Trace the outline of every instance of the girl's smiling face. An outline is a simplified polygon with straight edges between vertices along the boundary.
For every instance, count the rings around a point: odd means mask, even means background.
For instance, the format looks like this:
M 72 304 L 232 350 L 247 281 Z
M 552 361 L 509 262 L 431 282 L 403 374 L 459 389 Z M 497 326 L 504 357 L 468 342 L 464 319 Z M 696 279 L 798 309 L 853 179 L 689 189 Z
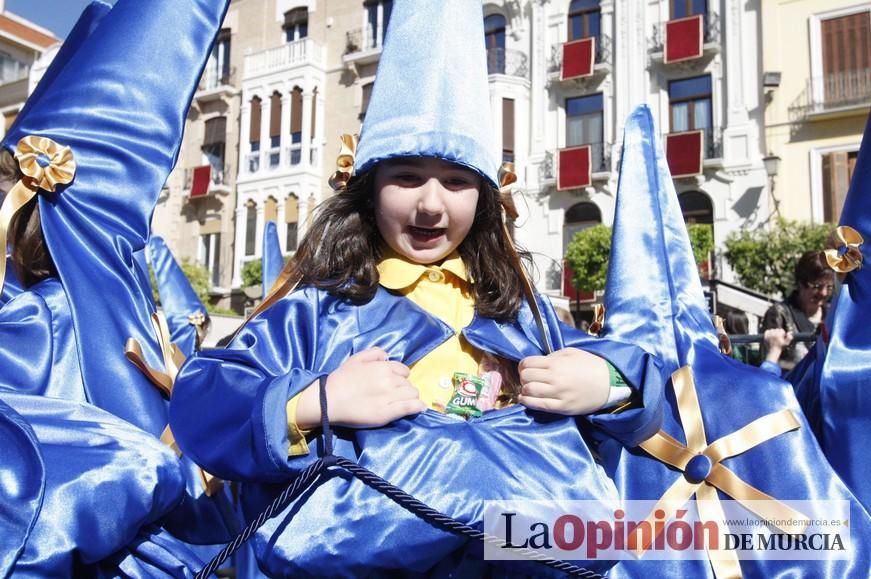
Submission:
M 482 178 L 472 170 L 450 162 L 428 157 L 406 157 L 383 161 L 376 167 L 374 188 L 376 224 L 383 239 L 391 249 L 415 263 L 430 264 L 441 261 L 457 248 L 469 232 L 474 221 Z

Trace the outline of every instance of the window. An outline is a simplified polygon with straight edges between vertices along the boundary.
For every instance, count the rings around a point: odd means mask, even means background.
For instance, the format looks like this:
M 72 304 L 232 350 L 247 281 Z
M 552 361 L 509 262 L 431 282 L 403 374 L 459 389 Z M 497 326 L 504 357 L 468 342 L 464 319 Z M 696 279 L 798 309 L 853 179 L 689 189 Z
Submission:
M 212 182 L 216 184 L 223 184 L 225 175 L 224 167 L 226 132 L 226 117 L 220 116 L 205 121 L 205 132 L 202 147 L 202 151 L 208 163 L 212 168 Z
M 369 49 L 382 46 L 392 10 L 392 0 L 366 0 L 364 4 L 366 11 L 366 19 L 365 44 L 364 49 Z
M 9 54 L 4 52 L 0 52 L 0 83 L 12 82 L 18 80 L 27 76 L 29 71 L 29 65 L 14 58 Z
M 593 95 L 566 99 L 566 147 L 585 145 L 591 145 L 590 157 L 591 167 L 594 172 L 603 170 L 604 166 L 603 100 L 603 95 L 601 93 Z
M 220 286 L 220 262 L 219 258 L 220 250 L 220 239 L 221 235 L 219 232 L 200 234 L 199 262 L 209 273 L 209 278 L 212 286 Z M 219 224 L 215 224 L 219 227 Z
M 506 21 L 504 16 L 500 14 L 492 14 L 484 18 L 485 42 L 487 56 L 488 74 L 504 74 L 506 61 L 505 46 L 505 41 Z
M 262 112 L 262 102 L 259 96 L 253 96 L 250 102 L 250 114 L 249 137 L 250 153 L 248 157 L 248 168 L 251 173 L 259 171 L 260 157 L 259 153 L 260 149 L 261 118 Z
M 679 203 L 685 223 L 690 224 L 713 224 L 713 205 L 710 198 L 705 193 L 697 191 L 687 191 L 679 195 Z
M 293 195 L 289 195 L 286 200 L 285 204 L 286 236 L 286 244 L 285 251 L 290 252 L 296 251 L 298 242 L 298 201 L 297 197 Z
M 568 32 L 568 41 L 591 37 L 595 37 L 598 39 L 600 32 L 601 19 L 600 4 L 599 0 L 573 0 L 570 5 L 569 11 Z
M 369 104 L 374 83 L 370 82 L 371 83 L 364 84 L 361 88 L 361 110 L 359 118 L 362 122 L 365 117 Z
M 677 19 L 702 14 L 700 15 L 705 15 L 707 11 L 707 0 L 670 0 L 671 4 L 671 19 Z
M 253 201 L 248 203 L 246 210 L 245 252 L 246 257 L 255 255 L 257 238 L 256 230 L 257 226 L 257 212 L 256 205 Z
M 303 104 L 302 89 L 295 86 L 291 93 L 290 114 L 290 131 L 291 143 L 289 149 L 289 161 L 291 165 L 296 165 L 300 163 L 301 159 L 301 148 L 302 138 L 301 134 L 302 128 L 302 110 Z
M 285 13 L 285 18 L 283 28 L 285 35 L 285 41 L 287 43 L 302 39 L 307 37 L 308 27 L 308 11 L 306 7 L 299 7 L 291 10 Z
M 822 156 L 823 217 L 826 222 L 839 223 L 842 209 L 855 169 L 858 151 L 835 151 Z
M 670 118 L 671 132 L 679 132 L 695 130 L 704 130 L 705 155 L 710 156 L 712 152 L 713 140 L 713 128 L 711 82 L 710 74 L 686 79 L 677 80 L 669 82 Z
M 827 105 L 842 106 L 866 102 L 871 94 L 871 16 L 867 10 L 858 13 L 820 20 L 822 75 L 821 90 L 817 93 Z
M 231 34 L 230 29 L 222 29 L 219 33 L 216 39 L 210 56 L 207 64 L 205 76 L 206 84 L 206 90 L 213 89 L 222 84 L 229 84 L 231 75 L 230 58 Z
M 502 98 L 502 138 L 503 162 L 514 162 L 514 146 L 515 136 L 514 132 L 515 128 L 514 117 L 514 99 Z
M 268 160 L 269 168 L 273 169 L 279 166 L 280 162 L 281 130 L 281 116 L 282 110 L 281 95 L 277 90 L 270 96 L 270 149 L 268 153 Z

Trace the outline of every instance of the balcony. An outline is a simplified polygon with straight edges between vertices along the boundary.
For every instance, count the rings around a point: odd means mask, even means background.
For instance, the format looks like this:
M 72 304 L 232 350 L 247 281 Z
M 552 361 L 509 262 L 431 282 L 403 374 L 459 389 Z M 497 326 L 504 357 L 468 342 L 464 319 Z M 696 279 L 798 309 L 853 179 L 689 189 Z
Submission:
M 612 64 L 611 45 L 611 38 L 603 33 L 594 39 L 593 67 L 589 74 L 565 78 L 563 67 L 567 45 L 580 42 L 580 39 L 563 43 L 558 43 L 551 46 L 551 53 L 547 64 L 548 78 L 552 83 L 567 84 L 581 84 L 587 82 L 597 83 L 611 71 Z
M 198 85 L 195 95 L 195 99 L 200 102 L 206 102 L 232 96 L 235 92 L 236 72 L 235 67 L 231 67 L 227 72 L 219 72 L 213 68 L 207 67 Z
M 871 69 L 866 68 L 810 78 L 806 83 L 805 89 L 789 107 L 789 117 L 792 122 L 799 122 L 807 120 L 818 120 L 848 116 L 859 113 L 866 114 L 871 103 Z
M 244 61 L 244 79 L 250 79 L 266 75 L 285 72 L 294 68 L 312 65 L 323 68 L 323 49 L 310 38 L 303 38 L 277 47 L 246 55 Z
M 374 63 L 379 59 L 383 41 L 383 31 L 379 31 L 368 25 L 364 27 L 352 30 L 346 33 L 346 43 L 343 60 L 347 65 L 352 63 L 358 66 Z
M 699 49 L 699 58 L 703 56 L 712 56 L 720 51 L 721 43 L 721 33 L 720 18 L 718 12 L 708 11 L 702 18 L 701 45 Z M 654 24 L 652 35 L 648 42 L 650 56 L 652 60 L 669 64 L 666 60 L 666 29 L 683 21 L 689 21 L 691 17 Z M 692 61 L 697 59 L 691 58 L 683 58 L 674 62 Z
M 666 156 L 672 176 L 676 178 L 690 177 L 702 174 L 705 166 L 716 165 L 716 160 L 722 159 L 722 131 L 716 127 L 711 128 L 683 131 L 676 131 L 662 135 Z
M 501 48 L 489 48 L 486 55 L 487 59 L 487 67 L 488 75 L 504 75 L 522 78 L 529 78 L 529 73 L 528 60 L 527 55 L 520 51 L 512 50 Z
M 555 152 L 551 151 L 546 152 L 544 158 L 538 168 L 539 178 L 543 186 L 556 186 L 558 190 L 572 189 L 589 186 L 598 181 L 606 181 L 610 178 L 611 164 L 611 144 L 599 142 L 583 145 L 566 147 Z M 563 167 L 559 167 L 561 159 Z M 566 165 L 571 162 L 571 166 Z
M 226 164 L 216 168 L 208 164 L 197 167 L 184 169 L 184 188 L 188 193 L 189 199 L 193 199 L 205 197 L 213 194 L 227 194 L 231 191 L 228 179 L 231 174 L 231 167 Z

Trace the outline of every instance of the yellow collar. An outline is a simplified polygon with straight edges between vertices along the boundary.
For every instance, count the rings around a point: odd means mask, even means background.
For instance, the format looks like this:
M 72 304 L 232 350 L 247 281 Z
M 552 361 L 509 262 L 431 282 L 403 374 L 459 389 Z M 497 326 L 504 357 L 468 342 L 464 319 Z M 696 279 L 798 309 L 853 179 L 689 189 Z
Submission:
M 383 257 L 377 265 L 380 285 L 387 289 L 400 290 L 412 285 L 427 271 L 434 269 L 448 271 L 464 282 L 468 282 L 468 275 L 462 259 L 456 251 L 447 256 L 440 265 L 424 265 L 411 262 L 391 250 L 386 250 Z

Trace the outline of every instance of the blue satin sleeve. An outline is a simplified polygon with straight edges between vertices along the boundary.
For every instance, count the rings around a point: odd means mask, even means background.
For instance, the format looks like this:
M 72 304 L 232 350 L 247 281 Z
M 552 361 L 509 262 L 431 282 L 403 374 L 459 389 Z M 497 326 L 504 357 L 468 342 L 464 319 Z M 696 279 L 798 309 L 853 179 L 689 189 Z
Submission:
M 96 579 L 107 579 L 121 577 L 128 579 L 186 579 L 191 577 L 208 562 L 167 531 L 155 525 L 142 528 L 133 540 L 111 556 L 95 564 L 83 566 L 79 569 L 81 575 Z
M 287 429 L 286 402 L 318 378 L 315 346 L 318 339 L 319 299 L 316 290 L 301 290 L 280 301 L 248 324 L 227 349 L 205 349 L 188 358 L 177 377 L 170 406 L 170 422 L 176 439 L 184 453 L 216 476 L 230 480 L 257 480 L 265 482 L 283 480 L 307 466 L 316 456 L 288 458 L 289 443 Z
M 13 571 L 15 577 L 67 577 L 76 575 L 79 567 L 94 564 L 108 557 L 135 539 L 142 527 L 158 521 L 181 500 L 185 482 L 179 462 L 170 449 L 145 432 L 91 405 L 45 397 L 0 391 L 0 399 L 25 419 L 36 437 L 44 465 L 44 496 L 40 511 Z

